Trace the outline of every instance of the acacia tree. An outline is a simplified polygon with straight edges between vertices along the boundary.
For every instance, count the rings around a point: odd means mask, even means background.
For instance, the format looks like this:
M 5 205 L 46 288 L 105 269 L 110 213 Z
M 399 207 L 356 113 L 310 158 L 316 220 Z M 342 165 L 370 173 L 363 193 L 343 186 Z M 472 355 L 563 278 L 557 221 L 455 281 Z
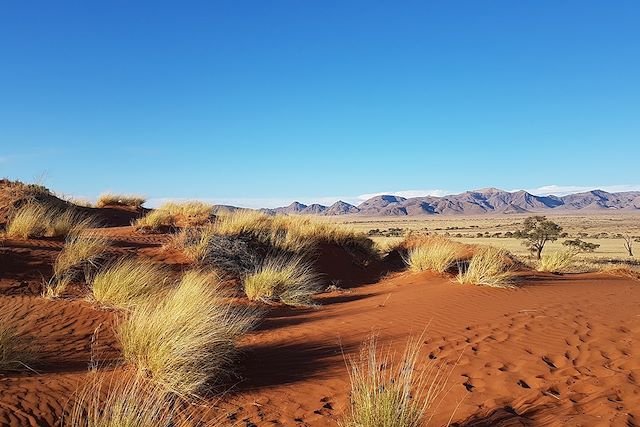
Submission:
M 552 221 L 547 220 L 545 216 L 532 216 L 525 219 L 522 229 L 518 230 L 514 235 L 518 238 L 523 239 L 523 245 L 527 247 L 530 251 L 536 255 L 537 259 L 540 259 L 544 247 L 547 242 L 557 240 L 562 230 L 562 227 Z
M 624 246 L 628 253 L 630 257 L 633 257 L 633 240 L 632 236 L 628 235 L 626 235 L 622 237 L 624 241 Z
M 601 245 L 583 241 L 580 239 L 575 239 L 573 240 L 567 240 L 563 242 L 563 245 L 569 247 L 573 250 L 580 252 L 594 252 Z M 564 232 L 559 236 L 561 237 Z

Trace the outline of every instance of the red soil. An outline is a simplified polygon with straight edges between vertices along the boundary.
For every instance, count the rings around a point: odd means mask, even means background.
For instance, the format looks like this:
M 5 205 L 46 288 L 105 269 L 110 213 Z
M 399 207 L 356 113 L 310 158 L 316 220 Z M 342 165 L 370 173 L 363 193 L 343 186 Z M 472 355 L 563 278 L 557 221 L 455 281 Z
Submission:
M 231 425 L 333 426 L 349 408 L 349 380 L 344 358 L 356 355 L 362 342 L 372 333 L 378 333 L 382 344 L 400 350 L 409 336 L 418 336 L 426 329 L 421 361 L 432 360 L 453 367 L 446 392 L 429 425 L 445 425 L 451 416 L 458 425 L 535 425 L 628 426 L 640 423 L 640 281 L 600 274 L 558 275 L 538 273 L 524 277 L 521 289 L 496 289 L 454 284 L 450 277 L 424 273 L 399 273 L 375 281 L 375 276 L 352 267 L 325 246 L 318 262 L 334 277 L 351 287 L 347 291 L 322 294 L 318 299 L 322 306 L 316 309 L 276 308 L 241 344 L 244 354 L 238 362 L 239 380 L 222 396 L 211 400 L 211 414 L 226 416 Z M 0 425 L 21 426 L 55 425 L 72 394 L 91 377 L 86 367 L 92 356 L 104 362 L 117 360 L 119 352 L 113 332 L 115 313 L 96 309 L 81 299 L 51 301 L 39 297 L 42 277 L 49 278 L 52 262 L 63 243 L 49 240 L 5 241 L 0 250 L 0 307 L 4 318 L 33 339 L 42 360 L 32 366 L 34 371 L 0 373 Z M 167 236 L 133 234 L 129 226 L 105 231 L 115 238 L 114 253 L 133 253 L 184 268 L 181 259 L 160 249 Z

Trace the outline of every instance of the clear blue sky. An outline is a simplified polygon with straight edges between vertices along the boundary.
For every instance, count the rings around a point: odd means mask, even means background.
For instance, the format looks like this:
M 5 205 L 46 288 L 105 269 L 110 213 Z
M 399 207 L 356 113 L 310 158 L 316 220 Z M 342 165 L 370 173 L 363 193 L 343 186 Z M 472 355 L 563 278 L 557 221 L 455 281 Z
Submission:
M 39 176 L 55 191 L 92 197 L 105 190 L 141 193 L 153 198 L 180 197 L 267 204 L 289 199 L 320 200 L 386 191 L 441 189 L 455 191 L 491 186 L 512 189 L 546 185 L 607 186 L 640 184 L 640 3 L 636 1 L 343 1 L 148 1 L 23 1 L 4 1 L 0 13 L 0 175 L 30 181 Z

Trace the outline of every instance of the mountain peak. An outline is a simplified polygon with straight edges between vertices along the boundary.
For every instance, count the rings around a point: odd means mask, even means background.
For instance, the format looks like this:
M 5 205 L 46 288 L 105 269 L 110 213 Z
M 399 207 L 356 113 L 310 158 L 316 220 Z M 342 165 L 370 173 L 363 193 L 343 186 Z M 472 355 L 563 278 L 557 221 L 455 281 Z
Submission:
M 471 192 L 475 192 L 484 194 L 499 193 L 504 193 L 507 191 L 492 187 L 488 187 L 486 188 L 482 188 Z
M 556 196 L 538 196 L 523 190 L 510 192 L 493 187 L 489 187 L 454 195 L 406 198 L 389 194 L 376 195 L 355 206 L 340 200 L 328 207 L 315 204 L 308 207 L 296 201 L 289 206 L 270 210 L 276 213 L 288 214 L 293 213 L 327 215 L 357 214 L 369 216 L 444 215 L 517 214 L 543 212 L 600 211 L 604 209 L 611 210 L 640 211 L 638 200 L 640 192 L 610 193 L 599 189 L 560 197 Z

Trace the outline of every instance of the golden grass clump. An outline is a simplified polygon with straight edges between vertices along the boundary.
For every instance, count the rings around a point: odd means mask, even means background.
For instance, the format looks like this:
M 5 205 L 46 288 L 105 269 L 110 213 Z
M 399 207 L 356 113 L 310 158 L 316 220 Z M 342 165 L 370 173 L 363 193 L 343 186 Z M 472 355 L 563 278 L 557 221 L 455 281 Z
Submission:
M 419 373 L 416 368 L 420 359 L 420 340 L 409 341 L 399 362 L 394 359 L 392 352 L 379 352 L 376 339 L 374 335 L 363 347 L 357 360 L 349 360 L 349 371 L 351 382 L 351 409 L 345 420 L 339 424 L 343 427 L 419 427 L 430 419 L 429 412 L 445 388 L 447 376 L 441 374 L 433 363 L 428 362 L 426 369 Z
M 20 207 L 7 222 L 6 231 L 7 236 L 13 238 L 21 238 L 23 239 L 41 237 L 65 237 L 70 235 L 77 234 L 83 230 L 89 228 L 96 227 L 97 223 L 89 217 L 83 215 L 75 209 L 68 209 L 64 210 L 55 208 L 42 203 L 30 202 Z
M 211 222 L 213 214 L 213 209 L 211 205 L 200 202 L 195 201 L 191 202 L 177 203 L 171 202 L 167 203 L 150 212 L 145 216 L 139 219 L 133 224 L 137 230 L 156 231 L 162 228 L 177 227 L 192 227 L 205 225 Z
M 76 235 L 84 230 L 97 227 L 98 225 L 94 219 L 83 215 L 78 211 L 74 209 L 68 209 L 61 212 L 54 212 L 49 224 L 49 235 L 53 237 L 63 237 Z
M 110 241 L 106 238 L 95 234 L 85 234 L 81 235 L 73 234 L 66 239 L 65 245 L 54 261 L 53 269 L 54 275 L 49 282 L 44 285 L 43 296 L 49 298 L 58 298 L 64 293 L 68 286 L 81 270 L 87 273 L 90 268 L 97 269 L 100 260 L 110 245 Z
M 460 260 L 463 255 L 461 250 L 462 245 L 447 239 L 441 238 L 432 238 L 420 245 L 409 249 L 407 257 L 405 261 L 412 271 L 418 271 L 432 270 L 441 273 L 445 272 L 453 266 L 457 260 Z
M 162 301 L 136 306 L 119 327 L 118 334 L 125 360 L 136 368 L 141 375 L 148 376 L 156 383 L 172 393 L 184 398 L 197 397 L 206 391 L 208 384 L 226 374 L 234 357 L 236 340 L 253 326 L 256 319 L 256 310 L 246 307 L 242 308 L 232 305 L 228 298 L 230 294 L 223 287 L 219 280 L 211 274 L 199 271 L 188 271 L 183 276 L 177 287 L 168 293 Z
M 35 237 L 41 237 L 45 235 L 47 231 L 47 225 L 50 221 L 50 210 L 44 205 L 32 202 L 30 202 L 18 209 L 13 216 L 9 218 L 6 227 L 6 233 L 7 237 L 17 238 L 21 238 L 25 239 Z
M 166 284 L 169 273 L 167 269 L 157 264 L 148 261 L 122 258 L 113 263 L 97 273 L 93 279 L 91 285 L 92 294 L 90 298 L 103 306 L 128 310 L 147 302 L 151 301 L 166 291 Z
M 355 249 L 372 258 L 378 255 L 373 242 L 365 234 L 357 232 L 349 228 L 328 223 L 301 216 L 289 216 L 281 215 L 271 216 L 255 211 L 242 210 L 219 215 L 214 224 L 214 229 L 217 234 L 224 235 L 251 235 L 257 240 L 280 249 L 295 253 L 301 253 L 311 250 L 319 243 L 334 243 L 349 249 Z
M 465 284 L 474 284 L 495 287 L 512 287 L 513 283 L 513 274 L 511 271 L 512 262 L 507 251 L 489 246 L 483 246 L 477 248 L 467 266 L 461 263 L 458 263 L 460 270 L 457 277 L 458 283 Z
M 557 251 L 543 254 L 538 264 L 538 271 L 545 272 L 562 272 L 570 269 L 574 266 L 577 253 L 575 251 L 567 250 Z
M 322 282 L 319 275 L 314 270 L 312 265 L 300 258 L 275 257 L 266 259 L 256 271 L 244 278 L 244 290 L 249 299 L 268 303 L 281 302 L 288 305 L 297 306 L 309 306 L 314 304 L 312 296 L 320 290 Z
M 30 344 L 30 340 L 18 334 L 15 328 L 11 327 L 7 319 L 0 319 L 0 371 L 9 371 L 16 370 L 27 367 L 27 364 L 34 360 L 34 353 L 29 350 Z
M 163 389 L 157 386 L 140 376 L 133 376 L 117 383 L 112 380 L 108 381 L 103 377 L 98 377 L 87 386 L 78 391 L 72 399 L 72 404 L 67 416 L 62 418 L 62 427 L 171 427 L 186 426 L 189 419 L 178 406 L 178 402 Z
M 140 196 L 134 195 L 125 195 L 106 193 L 99 196 L 95 206 L 98 208 L 102 208 L 106 206 L 126 206 L 136 208 L 141 208 L 144 203 L 146 202 L 146 198 Z
M 97 267 L 97 261 L 104 253 L 109 248 L 110 242 L 107 238 L 94 234 L 74 235 L 68 237 L 62 250 L 56 258 L 53 269 L 55 278 L 62 278 L 69 270 L 87 267 Z

